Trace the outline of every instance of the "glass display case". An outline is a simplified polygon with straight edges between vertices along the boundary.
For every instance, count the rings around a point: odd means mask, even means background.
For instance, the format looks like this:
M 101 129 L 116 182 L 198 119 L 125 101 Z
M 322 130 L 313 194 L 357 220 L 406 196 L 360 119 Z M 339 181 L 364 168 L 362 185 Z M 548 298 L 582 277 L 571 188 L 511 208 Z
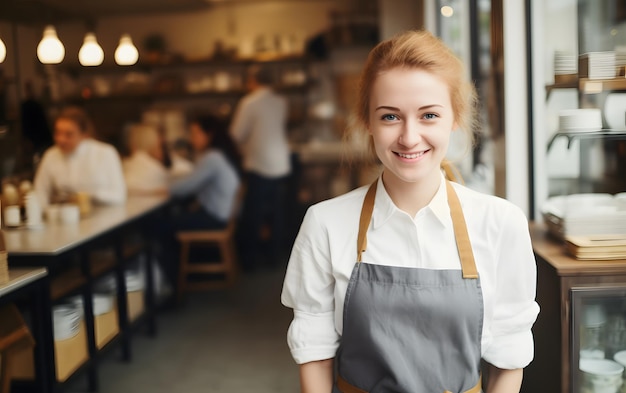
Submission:
M 626 393 L 626 374 L 624 370 L 626 366 L 626 286 L 596 286 L 594 287 L 575 287 L 571 289 L 572 324 L 571 345 L 572 350 L 571 363 L 571 385 L 573 393 Z
M 586 193 L 618 193 L 626 190 L 626 93 L 626 79 L 623 74 L 626 63 L 626 5 L 623 1 L 565 0 L 557 2 L 547 2 L 532 0 L 533 22 L 529 28 L 532 34 L 533 106 L 533 148 L 535 204 L 538 208 L 537 216 L 546 200 L 553 196 Z M 568 119 L 564 113 L 581 110 L 596 111 L 597 117 L 586 117 L 563 126 Z M 589 127 L 582 126 L 589 119 Z

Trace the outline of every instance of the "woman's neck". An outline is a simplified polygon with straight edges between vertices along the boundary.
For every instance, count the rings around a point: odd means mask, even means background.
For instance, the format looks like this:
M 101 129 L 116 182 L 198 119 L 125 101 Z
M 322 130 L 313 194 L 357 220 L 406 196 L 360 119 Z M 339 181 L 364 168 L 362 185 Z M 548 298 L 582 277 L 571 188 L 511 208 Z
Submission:
M 393 176 L 388 176 L 383 172 L 382 178 L 385 189 L 396 206 L 401 210 L 413 217 L 423 208 L 429 204 L 437 192 L 439 188 L 441 180 L 440 175 L 431 177 L 419 182 L 405 182 Z

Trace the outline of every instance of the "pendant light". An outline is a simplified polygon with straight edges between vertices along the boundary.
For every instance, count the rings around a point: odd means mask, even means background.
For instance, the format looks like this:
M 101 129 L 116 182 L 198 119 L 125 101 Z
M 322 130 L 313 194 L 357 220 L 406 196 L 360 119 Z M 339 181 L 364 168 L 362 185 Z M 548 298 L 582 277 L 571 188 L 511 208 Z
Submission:
M 138 60 L 139 54 L 137 48 L 133 44 L 131 37 L 127 34 L 123 34 L 120 39 L 120 41 L 114 55 L 116 64 L 124 66 L 135 64 Z
M 96 37 L 94 33 L 89 32 L 85 35 L 84 42 L 81 48 L 80 48 L 78 56 L 80 64 L 84 66 L 97 66 L 103 63 L 104 58 L 104 54 L 103 50 L 97 42 Z
M 0 40 L 0 63 L 3 63 L 6 57 L 6 47 L 1 38 Z
M 40 61 L 44 64 L 58 64 L 64 59 L 65 53 L 65 49 L 62 43 L 57 36 L 56 30 L 52 25 L 47 25 L 44 30 L 42 39 L 38 45 L 37 50 L 37 55 Z

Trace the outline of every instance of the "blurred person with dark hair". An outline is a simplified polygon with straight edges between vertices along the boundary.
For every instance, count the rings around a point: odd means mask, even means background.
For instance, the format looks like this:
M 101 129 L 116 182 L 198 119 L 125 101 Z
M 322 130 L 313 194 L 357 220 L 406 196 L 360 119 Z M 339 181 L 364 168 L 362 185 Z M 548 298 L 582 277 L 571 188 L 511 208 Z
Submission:
M 93 202 L 103 204 L 123 204 L 126 200 L 126 188 L 119 154 L 113 146 L 93 139 L 94 129 L 91 119 L 81 107 L 71 106 L 62 110 L 54 122 L 54 145 L 46 151 L 38 167 L 34 182 L 34 187 L 43 206 L 53 202 L 63 202 L 77 193 L 82 192 L 87 193 Z
M 196 156 L 195 166 L 191 173 L 173 183 L 170 187 L 170 192 L 172 196 L 180 198 L 193 198 L 201 208 L 196 211 L 182 211 L 174 217 L 175 230 L 220 229 L 226 227 L 231 214 L 237 191 L 240 185 L 240 181 L 238 172 L 239 160 L 234 144 L 230 138 L 222 121 L 213 116 L 203 116 L 192 121 L 189 128 L 189 139 Z
M 285 219 L 284 215 L 286 179 L 291 174 L 290 150 L 287 138 L 286 126 L 288 111 L 287 100 L 272 89 L 273 75 L 267 67 L 258 66 L 251 68 L 248 74 L 247 85 L 249 92 L 238 104 L 231 124 L 230 133 L 241 149 L 244 159 L 243 166 L 246 176 L 246 192 L 241 219 L 239 238 L 242 252 L 242 264 L 245 269 L 255 268 L 261 262 L 276 264 L 280 263 L 284 238 Z M 262 262 L 261 230 L 267 223 L 271 234 L 270 254 L 265 256 L 266 260 Z

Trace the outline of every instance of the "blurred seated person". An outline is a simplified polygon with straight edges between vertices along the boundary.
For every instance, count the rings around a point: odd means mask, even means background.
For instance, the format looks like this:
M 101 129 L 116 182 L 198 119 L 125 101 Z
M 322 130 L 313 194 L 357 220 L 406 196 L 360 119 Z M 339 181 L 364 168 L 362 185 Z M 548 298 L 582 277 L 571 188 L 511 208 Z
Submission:
M 195 119 L 190 123 L 189 138 L 195 154 L 195 165 L 193 171 L 188 175 L 174 182 L 170 187 L 170 192 L 173 197 L 184 198 L 193 198 L 200 207 L 196 211 L 184 210 L 174 217 L 174 225 L 176 230 L 189 230 L 220 229 L 226 227 L 231 214 L 237 191 L 240 185 L 240 159 L 235 144 L 231 139 L 223 122 L 214 116 L 206 116 Z
M 130 156 L 124 159 L 122 163 L 128 193 L 137 195 L 154 194 L 167 194 L 170 183 L 175 178 L 189 174 L 193 168 L 191 163 L 175 154 L 168 154 L 163 145 L 163 141 L 157 129 L 153 126 L 145 124 L 135 124 L 130 127 L 128 144 L 130 152 Z
M 66 202 L 79 192 L 88 194 L 92 202 L 100 204 L 123 204 L 126 200 L 126 188 L 119 154 L 113 146 L 93 139 L 94 128 L 91 120 L 85 111 L 78 107 L 71 106 L 62 110 L 55 120 L 54 125 L 54 146 L 47 149 L 39 165 L 35 176 L 34 187 L 43 206 L 52 203 Z

